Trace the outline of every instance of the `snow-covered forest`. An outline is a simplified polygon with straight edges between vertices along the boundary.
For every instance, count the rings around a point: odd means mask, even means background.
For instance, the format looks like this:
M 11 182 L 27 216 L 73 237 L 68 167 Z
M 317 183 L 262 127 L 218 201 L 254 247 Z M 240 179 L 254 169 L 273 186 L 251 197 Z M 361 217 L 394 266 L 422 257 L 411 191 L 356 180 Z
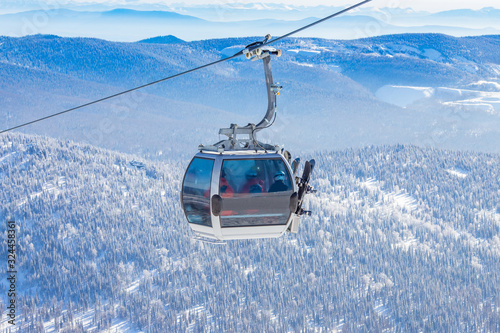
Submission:
M 452 151 L 406 145 L 393 145 L 310 153 L 317 161 L 313 182 L 319 193 L 309 197 L 306 205 L 314 214 L 302 220 L 298 233 L 271 240 L 231 241 L 223 246 L 194 241 L 179 204 L 180 181 L 188 160 L 160 162 L 77 143 L 38 136 L 11 133 L 0 137 L 0 219 L 17 219 L 18 231 L 20 310 L 19 325 L 26 332 L 103 330 L 182 331 L 226 331 L 271 332 L 324 330 L 329 331 L 477 331 L 494 332 L 500 330 L 500 154 Z M 1 223 L 0 258 L 6 258 L 6 225 Z M 0 294 L 5 295 L 6 284 L 2 281 Z

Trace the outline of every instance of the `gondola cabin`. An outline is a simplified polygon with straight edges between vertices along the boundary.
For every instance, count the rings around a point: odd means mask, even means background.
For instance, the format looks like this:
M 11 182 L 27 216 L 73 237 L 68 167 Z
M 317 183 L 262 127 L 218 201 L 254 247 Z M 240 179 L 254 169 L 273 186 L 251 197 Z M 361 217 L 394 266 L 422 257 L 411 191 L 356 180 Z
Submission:
M 188 166 L 182 183 L 181 198 L 182 206 L 188 222 L 196 236 L 220 241 L 234 239 L 271 238 L 282 236 L 286 231 L 297 232 L 299 217 L 307 212 L 302 209 L 302 200 L 305 194 L 310 193 L 309 176 L 312 169 L 310 163 L 306 162 L 301 180 L 296 177 L 299 159 L 291 163 L 291 154 L 277 146 L 261 142 L 256 139 L 256 133 L 271 126 L 276 116 L 276 99 L 282 86 L 273 83 L 270 61 L 272 55 L 280 56 L 281 51 L 270 48 L 258 48 L 272 37 L 269 34 L 264 41 L 251 44 L 244 50 L 248 59 L 263 59 L 268 99 L 268 107 L 264 118 L 257 124 L 251 124 L 241 127 L 236 124 L 219 130 L 219 134 L 228 138 L 209 146 L 199 145 L 199 150 Z
M 197 236 L 219 240 L 278 237 L 292 227 L 297 206 L 297 188 L 290 165 L 279 152 L 251 151 L 231 151 L 222 153 L 214 152 L 201 152 L 195 155 L 188 167 L 183 180 L 181 196 L 182 205 L 187 219 L 192 229 Z

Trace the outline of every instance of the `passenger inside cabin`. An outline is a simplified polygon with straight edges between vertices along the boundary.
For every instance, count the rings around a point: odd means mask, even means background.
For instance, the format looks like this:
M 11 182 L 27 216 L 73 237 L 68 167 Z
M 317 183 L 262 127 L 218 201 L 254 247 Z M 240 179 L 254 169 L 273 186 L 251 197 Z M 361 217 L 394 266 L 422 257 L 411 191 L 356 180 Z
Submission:
M 233 197 L 234 191 L 227 180 L 226 177 L 227 170 L 224 168 L 221 173 L 220 182 L 220 193 L 221 197 Z
M 283 171 L 279 171 L 275 173 L 274 178 L 274 182 L 269 189 L 268 193 L 269 192 L 275 192 L 286 191 L 288 190 L 288 186 L 285 183 L 285 174 Z
M 245 175 L 247 180 L 243 187 L 241 192 L 244 193 L 261 193 L 263 192 L 263 188 L 264 182 L 258 178 L 257 173 L 255 170 L 249 169 Z

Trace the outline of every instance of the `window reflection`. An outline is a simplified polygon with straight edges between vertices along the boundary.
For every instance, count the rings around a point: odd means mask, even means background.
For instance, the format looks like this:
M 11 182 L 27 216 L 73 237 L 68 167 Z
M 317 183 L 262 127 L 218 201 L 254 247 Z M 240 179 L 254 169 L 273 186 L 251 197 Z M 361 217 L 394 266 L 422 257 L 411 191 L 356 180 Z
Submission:
M 187 170 L 184 180 L 182 191 L 182 198 L 184 211 L 189 222 L 202 225 L 211 226 L 210 203 L 210 195 L 211 177 L 214 161 L 209 159 L 198 158 L 194 158 Z
M 233 193 L 259 193 L 272 192 L 287 191 L 292 189 L 291 180 L 284 162 L 280 159 L 246 159 L 244 160 L 227 160 L 223 162 L 220 184 L 221 184 L 221 195 L 227 190 Z
M 272 225 L 279 225 L 286 224 L 289 216 L 289 199 L 293 189 L 290 175 L 283 161 L 277 159 L 253 159 L 227 160 L 223 162 L 221 173 L 219 193 L 223 199 L 223 210 L 221 214 L 221 227 Z

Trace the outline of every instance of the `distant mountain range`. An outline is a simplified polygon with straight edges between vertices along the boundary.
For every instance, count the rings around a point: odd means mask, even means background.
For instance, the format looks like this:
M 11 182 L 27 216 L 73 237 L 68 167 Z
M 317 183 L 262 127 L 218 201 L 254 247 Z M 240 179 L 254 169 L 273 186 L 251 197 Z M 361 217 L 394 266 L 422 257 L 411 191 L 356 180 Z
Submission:
M 139 41 L 141 43 L 145 43 L 164 44 L 169 44 L 184 43 L 185 41 L 174 36 L 170 35 L 166 36 L 162 36 L 154 37 L 146 39 Z
M 285 5 L 262 5 L 254 4 L 237 6 L 233 4 L 225 6 L 164 7 L 154 10 L 140 10 L 121 8 L 108 9 L 102 6 L 70 7 L 75 9 L 50 7 L 0 15 L 0 35 L 19 36 L 34 34 L 52 34 L 69 37 L 94 37 L 117 41 L 136 41 L 160 35 L 174 35 L 185 40 L 197 40 L 214 38 L 243 37 L 251 35 L 262 36 L 267 34 L 280 35 L 293 30 L 329 13 L 337 12 L 339 7 L 296 7 Z M 415 12 L 411 10 L 387 8 L 383 9 L 363 8 L 317 26 L 298 35 L 305 37 L 312 36 L 333 39 L 350 39 L 390 34 L 411 33 L 441 33 L 457 36 L 500 34 L 500 9 L 486 8 L 482 10 L 459 10 L 436 13 Z
M 499 152 L 500 134 L 500 36 L 487 36 L 460 38 L 437 34 L 403 34 L 348 41 L 304 38 L 290 38 L 276 44 L 283 52 L 282 58 L 273 59 L 273 78 L 284 87 L 278 100 L 278 116 L 273 128 L 260 134 L 263 141 L 286 145 L 295 151 L 355 147 L 377 144 L 410 143 L 435 147 Z M 183 42 L 172 36 L 160 37 L 136 43 L 122 43 L 86 38 L 63 38 L 46 34 L 20 38 L 0 37 L 0 123 L 3 128 L 56 112 L 210 62 L 235 53 L 256 38 L 238 38 Z M 174 156 L 190 156 L 198 145 L 217 142 L 217 130 L 232 123 L 245 124 L 259 121 L 265 112 L 266 98 L 262 64 L 239 58 L 122 97 L 27 127 L 22 131 L 91 143 L 98 146 L 159 158 L 168 153 Z

